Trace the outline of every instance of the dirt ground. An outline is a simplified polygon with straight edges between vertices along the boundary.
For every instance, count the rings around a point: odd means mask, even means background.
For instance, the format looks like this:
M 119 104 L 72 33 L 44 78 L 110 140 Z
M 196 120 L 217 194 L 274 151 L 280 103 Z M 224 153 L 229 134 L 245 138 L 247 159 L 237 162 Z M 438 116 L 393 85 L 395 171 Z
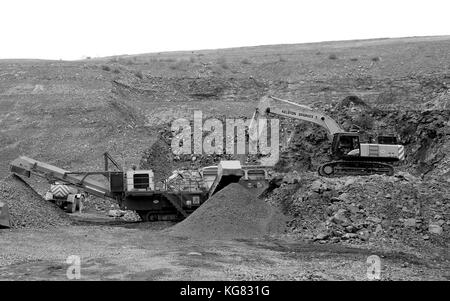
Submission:
M 450 257 L 445 258 L 429 256 L 424 258 L 406 252 L 368 248 L 353 248 L 340 245 L 327 245 L 292 239 L 288 236 L 270 237 L 259 239 L 227 240 L 198 240 L 167 235 L 166 229 L 173 225 L 167 222 L 149 223 L 127 223 L 91 213 L 72 216 L 76 224 L 52 230 L 17 230 L 3 231 L 0 236 L 0 243 L 2 250 L 0 257 L 0 280 L 67 280 L 66 272 L 69 266 L 66 262 L 67 256 L 76 255 L 81 257 L 81 280 L 289 280 L 368 280 L 367 271 L 369 267 L 366 259 L 371 255 L 378 255 L 381 261 L 381 280 L 450 280 Z

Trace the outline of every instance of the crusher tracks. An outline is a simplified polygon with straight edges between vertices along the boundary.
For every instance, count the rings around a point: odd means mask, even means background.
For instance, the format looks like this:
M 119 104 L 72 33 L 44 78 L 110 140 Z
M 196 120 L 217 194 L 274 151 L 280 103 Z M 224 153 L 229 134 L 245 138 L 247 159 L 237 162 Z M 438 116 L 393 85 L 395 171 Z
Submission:
M 394 170 L 392 166 L 388 164 L 378 162 L 356 161 L 332 161 L 334 162 L 329 162 L 322 165 L 318 168 L 318 172 L 320 176 L 329 177 L 352 176 L 364 176 L 377 174 L 384 175 L 392 176 L 394 174 Z

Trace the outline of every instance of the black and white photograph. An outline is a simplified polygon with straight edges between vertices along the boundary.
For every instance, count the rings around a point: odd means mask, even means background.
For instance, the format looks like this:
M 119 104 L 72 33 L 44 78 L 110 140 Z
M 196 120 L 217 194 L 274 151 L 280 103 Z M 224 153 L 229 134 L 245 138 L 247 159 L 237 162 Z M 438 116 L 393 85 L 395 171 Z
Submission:
M 450 281 L 450 2 L 443 0 L 414 1 L 392 0 L 365 1 L 217 0 L 61 0 L 4 0 L 0 5 L 0 281 L 146 281 L 151 291 L 209 299 L 238 296 L 276 297 L 281 290 L 277 285 L 295 286 L 305 282 Z

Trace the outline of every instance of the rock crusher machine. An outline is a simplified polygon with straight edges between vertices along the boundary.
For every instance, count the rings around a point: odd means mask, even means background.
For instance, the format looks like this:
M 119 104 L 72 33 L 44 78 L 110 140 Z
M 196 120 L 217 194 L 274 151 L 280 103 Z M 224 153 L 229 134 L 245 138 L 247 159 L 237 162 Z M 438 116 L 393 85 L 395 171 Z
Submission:
M 212 195 L 231 183 L 236 182 L 249 189 L 254 189 L 256 193 L 262 192 L 268 185 L 268 174 L 267 169 L 260 167 L 251 167 L 241 166 L 239 161 L 221 161 L 217 168 L 216 175 L 212 181 L 211 167 L 209 171 L 209 186 L 203 179 L 189 178 L 178 185 L 168 185 L 167 181 L 155 184 L 153 170 L 108 171 L 108 160 L 119 166 L 105 153 L 105 170 L 85 172 L 70 171 L 23 156 L 16 159 L 10 163 L 10 171 L 19 176 L 29 177 L 33 175 L 47 179 L 51 183 L 58 182 L 75 188 L 86 193 L 102 198 L 107 198 L 115 200 L 123 210 L 133 210 L 137 212 L 143 221 L 170 220 L 179 220 L 185 218 L 196 209 Z M 193 181 L 198 182 L 194 186 Z

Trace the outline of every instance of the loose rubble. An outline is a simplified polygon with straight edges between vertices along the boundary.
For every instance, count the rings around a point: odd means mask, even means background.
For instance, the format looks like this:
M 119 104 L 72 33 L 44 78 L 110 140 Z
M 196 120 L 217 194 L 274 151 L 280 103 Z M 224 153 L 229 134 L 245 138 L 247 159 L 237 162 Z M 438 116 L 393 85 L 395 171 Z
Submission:
M 386 241 L 399 241 L 411 246 L 420 246 L 425 239 L 438 246 L 447 247 L 450 240 L 450 184 L 439 179 L 434 179 L 423 181 L 407 173 L 401 172 L 391 177 L 377 175 L 362 177 L 321 178 L 312 173 L 296 174 L 288 174 L 280 187 L 274 190 L 268 198 L 269 203 L 279 207 L 283 213 L 292 217 L 288 224 L 289 231 L 309 239 L 323 243 L 328 242 L 341 242 L 360 243 L 379 240 Z

